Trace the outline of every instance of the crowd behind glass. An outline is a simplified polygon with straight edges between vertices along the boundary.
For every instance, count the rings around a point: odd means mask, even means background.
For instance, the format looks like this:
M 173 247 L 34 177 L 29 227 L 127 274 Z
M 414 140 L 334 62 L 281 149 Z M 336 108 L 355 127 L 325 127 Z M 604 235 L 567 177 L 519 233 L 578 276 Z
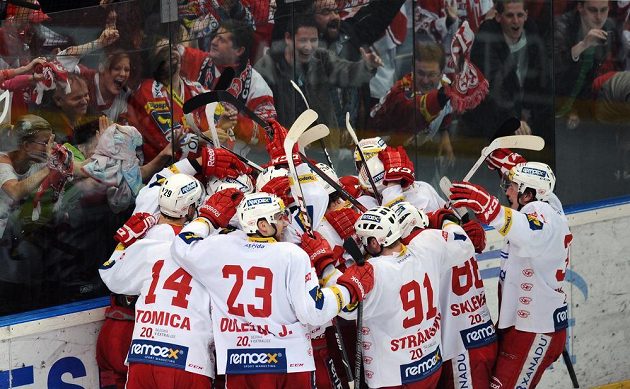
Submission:
M 462 0 L 335 0 L 295 1 L 231 0 L 179 1 L 177 22 L 163 23 L 158 2 L 102 0 L 99 6 L 52 13 L 9 5 L 0 30 L 0 78 L 5 113 L 0 136 L 0 316 L 105 295 L 97 270 L 114 248 L 113 233 L 133 211 L 135 195 L 154 173 L 178 159 L 197 156 L 204 143 L 192 130 L 196 128 L 257 163 L 267 163 L 264 129 L 229 103 L 183 115 L 182 104 L 193 96 L 214 89 L 228 66 L 235 74 L 225 89 L 263 119 L 275 118 L 287 128 L 309 103 L 332 132 L 325 142 L 338 175 L 353 174 L 352 141 L 345 129 L 346 112 L 361 137 L 380 135 L 391 145 L 403 145 L 415 160 L 417 178 L 436 185 L 442 175 L 461 178 L 483 146 L 495 137 L 512 134 L 542 135 L 548 146 L 535 157 L 554 166 L 558 177 L 557 193 L 567 205 L 626 194 L 630 180 L 628 121 L 630 114 L 630 1 Z M 459 115 L 441 99 L 440 90 L 454 70 L 450 59 L 452 38 L 465 21 L 475 34 L 466 54 L 489 81 L 489 92 L 476 108 Z M 433 92 L 442 108 L 436 118 L 429 110 Z M 308 153 L 323 163 L 326 159 L 320 148 L 312 146 Z M 294 81 L 305 94 L 306 103 L 290 83 Z M 482 172 L 477 179 L 483 182 L 491 174 Z

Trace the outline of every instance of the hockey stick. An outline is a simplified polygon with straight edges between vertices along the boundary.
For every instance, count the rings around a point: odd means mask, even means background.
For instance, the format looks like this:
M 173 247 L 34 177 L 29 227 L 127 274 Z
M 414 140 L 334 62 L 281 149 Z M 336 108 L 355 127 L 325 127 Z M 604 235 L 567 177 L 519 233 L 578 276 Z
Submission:
M 192 112 L 194 110 L 200 107 L 213 102 L 225 102 L 232 105 L 237 108 L 238 111 L 245 114 L 257 124 L 263 128 L 264 128 L 268 136 L 273 140 L 273 131 L 267 122 L 261 118 L 254 112 L 250 110 L 247 106 L 227 91 L 216 90 L 214 91 L 206 92 L 193 97 L 185 102 L 183 108 L 184 113 Z
M 292 80 L 290 80 L 290 82 L 292 86 L 301 96 L 303 101 L 308 109 L 310 109 L 310 107 L 306 98 L 300 87 Z M 330 167 L 334 169 L 334 167 L 330 156 L 327 150 L 325 143 L 322 138 L 321 140 L 320 138 L 320 144 L 323 151 Z
M 301 153 L 304 153 L 305 147 L 318 140 L 320 140 L 330 134 L 330 129 L 326 125 L 322 124 L 317 125 L 312 127 L 307 130 L 299 137 L 298 142 L 298 146 Z
M 574 370 L 570 355 L 569 354 L 565 346 L 562 353 L 563 359 L 567 368 L 570 378 L 572 382 L 573 388 L 579 388 L 579 385 L 576 374 Z
M 366 171 L 367 177 L 374 193 L 374 195 L 380 205 L 382 202 L 382 196 L 378 191 L 376 185 L 374 181 L 371 173 L 369 170 L 366 159 L 361 148 L 359 144 L 358 138 L 355 131 L 350 123 L 350 115 L 348 111 L 346 114 L 346 128 L 354 142 L 356 146 L 363 165 Z
M 500 137 L 493 140 L 488 146 L 483 148 L 479 158 L 464 177 L 462 181 L 469 181 L 488 156 L 494 151 L 500 148 L 515 148 L 541 151 L 544 147 L 545 143 L 544 139 L 538 136 L 528 135 L 513 135 L 511 136 Z
M 545 143 L 543 138 L 538 136 L 526 135 L 513 135 L 497 138 L 494 140 L 487 146 L 482 149 L 481 155 L 465 176 L 462 181 L 469 181 L 489 155 L 494 151 L 500 148 L 516 148 L 533 150 L 538 151 L 543 149 Z M 442 177 L 439 184 L 441 190 L 447 197 L 450 197 L 452 184 L 450 180 L 446 177 Z M 466 214 L 465 210 L 454 209 L 461 218 Z M 452 209 L 450 199 L 446 205 Z
M 338 192 L 343 199 L 349 202 L 362 212 L 365 212 L 367 209 L 359 201 L 343 188 L 340 184 L 336 182 L 320 169 L 313 163 L 302 153 L 300 153 L 303 162 L 307 164 L 312 171 L 316 173 L 319 177 L 327 183 Z
M 363 306 L 362 302 L 359 302 L 357 307 L 356 332 L 356 347 L 355 362 L 354 385 L 355 388 L 361 388 L 362 375 L 361 375 L 363 338 L 362 326 Z M 354 260 L 357 266 L 363 266 L 365 261 L 361 251 L 352 237 L 350 237 L 344 240 L 343 247 Z
M 298 142 L 299 138 L 306 130 L 309 126 L 317 120 L 318 116 L 315 111 L 309 109 L 305 111 L 298 117 L 289 130 L 284 141 L 284 149 L 290 174 L 296 185 L 297 191 L 291 190 L 292 195 L 298 205 L 300 213 L 302 213 L 305 232 L 312 236 L 312 222 L 308 213 L 304 197 L 304 195 L 295 166 L 293 159 L 293 151 L 294 145 Z

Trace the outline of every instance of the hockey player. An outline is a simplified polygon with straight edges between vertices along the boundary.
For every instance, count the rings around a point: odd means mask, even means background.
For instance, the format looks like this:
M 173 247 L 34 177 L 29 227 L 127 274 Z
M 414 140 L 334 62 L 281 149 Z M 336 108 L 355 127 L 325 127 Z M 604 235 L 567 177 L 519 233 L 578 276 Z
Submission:
M 335 286 L 320 288 L 317 276 L 306 253 L 294 244 L 278 241 L 288 221 L 288 216 L 282 202 L 277 196 L 262 192 L 246 195 L 238 207 L 237 212 L 241 227 L 246 236 L 240 233 L 214 236 L 204 239 L 211 230 L 210 224 L 201 220 L 192 221 L 173 243 L 172 251 L 176 259 L 210 291 L 212 305 L 212 319 L 217 351 L 218 373 L 226 375 L 226 387 L 231 388 L 255 387 L 260 388 L 307 388 L 313 386 L 313 352 L 306 324 L 319 325 L 326 323 L 348 304 L 358 302 L 372 287 L 372 266 L 357 268 L 339 277 Z M 320 237 L 312 238 L 305 234 L 302 244 L 311 255 L 313 267 L 320 270 L 332 262 L 330 247 Z M 233 208 L 231 204 L 217 205 L 216 212 L 222 214 Z
M 399 202 L 394 208 L 401 226 L 403 242 L 408 244 L 419 235 L 426 233 L 425 227 L 452 232 L 459 238 L 451 247 L 446 261 L 440 263 L 440 311 L 442 318 L 442 353 L 444 362 L 438 387 L 442 389 L 464 388 L 488 388 L 497 352 L 497 337 L 486 301 L 486 297 L 477 262 L 473 255 L 471 244 L 465 239 L 461 239 L 463 232 L 458 219 L 451 210 L 442 208 L 428 216 L 408 202 Z
M 382 194 L 382 205 L 390 207 L 401 201 L 406 201 L 428 213 L 436 211 L 444 207 L 446 203 L 429 183 L 415 180 L 415 169 L 405 150 L 400 146 L 396 148 L 388 146 L 380 137 L 361 140 L 359 144 L 367 161 L 363 165 L 357 150 L 355 153 L 355 159 L 359 173 L 359 180 L 364 190 L 369 193 L 373 192 L 368 176 L 369 173 L 376 185 L 376 189 Z M 476 253 L 482 252 L 486 243 L 485 232 L 478 222 L 473 220 L 466 223 L 462 226 L 474 244 Z
M 215 375 L 212 348 L 212 329 L 210 323 L 210 297 L 202 286 L 172 260 L 169 255 L 171 242 L 187 220 L 196 213 L 204 192 L 200 182 L 186 174 L 176 174 L 169 177 L 161 186 L 158 202 L 160 211 L 159 216 L 136 214 L 118 231 L 116 237 L 121 243 L 114 254 L 99 270 L 101 277 L 110 290 L 116 293 L 139 296 L 135 306 L 136 316 L 132 340 L 127 359 L 129 366 L 126 388 L 209 388 Z
M 546 368 L 561 355 L 566 338 L 567 318 L 567 306 L 563 283 L 569 260 L 568 251 L 572 238 L 560 201 L 553 193 L 556 178 L 549 165 L 536 162 L 526 162 L 521 156 L 506 149 L 501 149 L 494 152 L 489 159 L 489 164 L 504 173 L 504 188 L 510 207 L 501 206 L 498 199 L 479 186 L 466 182 L 453 183 L 451 199 L 454 207 L 466 207 L 472 210 L 479 220 L 492 226 L 506 239 L 501 255 L 499 322 L 499 352 L 490 387 L 494 389 L 509 388 L 535 388 Z

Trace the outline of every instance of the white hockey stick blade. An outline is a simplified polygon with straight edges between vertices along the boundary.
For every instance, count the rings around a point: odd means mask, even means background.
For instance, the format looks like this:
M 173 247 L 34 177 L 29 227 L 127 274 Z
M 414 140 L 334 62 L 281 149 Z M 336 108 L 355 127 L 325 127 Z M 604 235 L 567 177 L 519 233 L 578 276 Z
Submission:
M 294 180 L 297 191 L 291 190 L 292 195 L 299 207 L 300 211 L 304 216 L 304 227 L 309 234 L 311 230 L 311 225 L 304 198 L 301 188 L 298 175 L 295 166 L 292 155 L 294 146 L 298 141 L 300 137 L 306 130 L 309 126 L 317 120 L 318 116 L 315 111 L 308 109 L 301 114 L 292 125 L 288 132 L 283 145 L 289 169 L 290 177 Z
M 513 148 L 526 149 L 538 151 L 544 147 L 544 139 L 538 136 L 526 135 L 512 135 L 514 136 L 509 136 L 497 138 L 486 147 L 482 151 L 480 158 L 475 163 L 463 179 L 463 181 L 469 181 L 470 179 L 490 154 L 494 151 L 500 148 Z
M 221 144 L 220 143 L 214 119 L 214 115 L 216 108 L 219 103 L 218 102 L 214 102 L 206 105 L 205 110 L 206 117 L 209 125 L 212 136 L 213 142 L 217 145 Z
M 330 134 L 330 129 L 326 125 L 322 124 L 317 125 L 312 127 L 307 130 L 299 137 L 298 141 L 298 145 L 301 152 L 304 153 L 305 147 L 318 140 L 322 139 Z
M 307 100 L 300 87 L 292 80 L 290 80 L 290 82 L 292 86 L 301 96 L 308 110 L 310 107 Z
M 452 185 L 451 181 L 448 177 L 444 176 L 440 179 L 439 185 L 441 190 L 446 197 L 447 199 L 447 207 L 453 209 L 458 215 L 461 219 L 466 213 L 466 211 L 460 208 L 453 208 L 451 204 L 450 198 Z
M 346 114 L 346 128 L 353 140 L 356 146 L 357 145 L 358 147 L 359 143 L 358 138 L 355 131 L 351 125 L 350 122 L 350 115 L 348 111 Z

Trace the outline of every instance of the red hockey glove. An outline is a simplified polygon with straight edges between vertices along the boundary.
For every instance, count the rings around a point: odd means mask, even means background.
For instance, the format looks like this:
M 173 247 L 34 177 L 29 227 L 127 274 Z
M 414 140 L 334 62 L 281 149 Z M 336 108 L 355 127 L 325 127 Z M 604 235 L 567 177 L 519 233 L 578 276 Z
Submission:
M 485 231 L 479 222 L 472 220 L 462 225 L 462 227 L 470 239 L 475 249 L 475 253 L 482 253 L 486 245 L 486 236 Z
M 142 238 L 150 228 L 157 224 L 158 218 L 146 212 L 133 214 L 124 224 L 124 225 L 117 230 L 114 236 L 114 239 L 122 244 L 127 248 L 137 240 Z
M 199 208 L 199 212 L 200 216 L 208 219 L 213 224 L 215 228 L 226 228 L 234 215 L 235 215 L 237 207 L 240 203 L 244 196 L 244 193 L 235 188 L 228 188 L 215 193 L 206 200 Z
M 337 283 L 347 288 L 351 296 L 350 305 L 364 300 L 365 296 L 371 291 L 374 285 L 374 272 L 373 267 L 368 261 L 362 266 L 354 265 L 349 268 L 337 279 Z
M 355 229 L 354 225 L 360 216 L 358 212 L 351 208 L 343 208 L 329 211 L 325 214 L 326 221 L 327 220 L 343 240 L 355 234 Z
M 438 229 L 442 229 L 444 222 L 448 220 L 457 224 L 460 224 L 460 220 L 454 212 L 453 210 L 446 208 L 441 208 L 433 212 L 428 213 L 427 216 L 429 220 L 429 228 Z
M 483 187 L 467 182 L 453 182 L 452 185 L 450 198 L 453 202 L 453 208 L 465 207 L 471 209 L 482 223 L 487 224 L 496 218 L 500 210 L 499 200 L 495 197 L 489 194 Z
M 498 170 L 501 175 L 507 175 L 512 168 L 518 164 L 527 162 L 524 157 L 517 153 L 513 152 L 509 149 L 505 148 L 501 148 L 494 151 L 490 154 L 486 160 L 488 167 L 493 170 Z
M 482 72 L 474 65 L 470 59 L 470 53 L 474 38 L 474 33 L 470 28 L 468 22 L 464 22 L 457 31 L 451 43 L 451 56 L 449 59 L 449 66 L 456 70 L 451 85 L 445 85 L 445 91 L 450 100 L 453 110 L 457 113 L 461 113 L 473 109 L 481 103 L 489 92 L 489 85 Z
M 242 174 L 247 174 L 251 173 L 251 168 L 245 164 L 229 151 L 221 148 L 212 148 L 204 147 L 202 150 L 202 172 L 205 177 L 214 176 L 218 178 L 224 178 L 226 177 L 235 178 Z
M 267 140 L 266 149 L 270 157 L 270 161 L 269 165 L 277 166 L 279 165 L 287 165 L 287 160 L 284 148 L 284 141 L 288 132 L 282 125 L 275 120 L 273 119 L 268 121 L 271 127 L 274 131 L 273 139 L 271 139 L 266 135 Z M 301 160 L 298 153 L 298 147 L 296 143 L 293 150 L 292 156 L 295 164 L 299 164 Z
M 265 184 L 261 189 L 262 193 L 263 192 L 274 194 L 282 199 L 287 208 L 294 200 L 291 194 L 291 190 L 288 177 L 275 177 Z
M 317 232 L 313 232 L 314 237 L 312 237 L 306 233 L 302 235 L 300 247 L 308 254 L 313 268 L 314 267 L 319 278 L 323 273 L 325 268 L 329 265 L 337 263 L 333 251 L 328 242 Z
M 358 177 L 354 176 L 344 176 L 339 178 L 340 183 L 343 188 L 352 196 L 355 198 L 361 197 L 362 193 L 360 183 Z
M 384 168 L 384 182 L 391 182 L 400 181 L 401 187 L 406 187 L 412 184 L 415 180 L 414 167 L 406 152 L 402 146 L 395 148 L 388 146 L 378 154 L 379 159 L 383 162 Z

